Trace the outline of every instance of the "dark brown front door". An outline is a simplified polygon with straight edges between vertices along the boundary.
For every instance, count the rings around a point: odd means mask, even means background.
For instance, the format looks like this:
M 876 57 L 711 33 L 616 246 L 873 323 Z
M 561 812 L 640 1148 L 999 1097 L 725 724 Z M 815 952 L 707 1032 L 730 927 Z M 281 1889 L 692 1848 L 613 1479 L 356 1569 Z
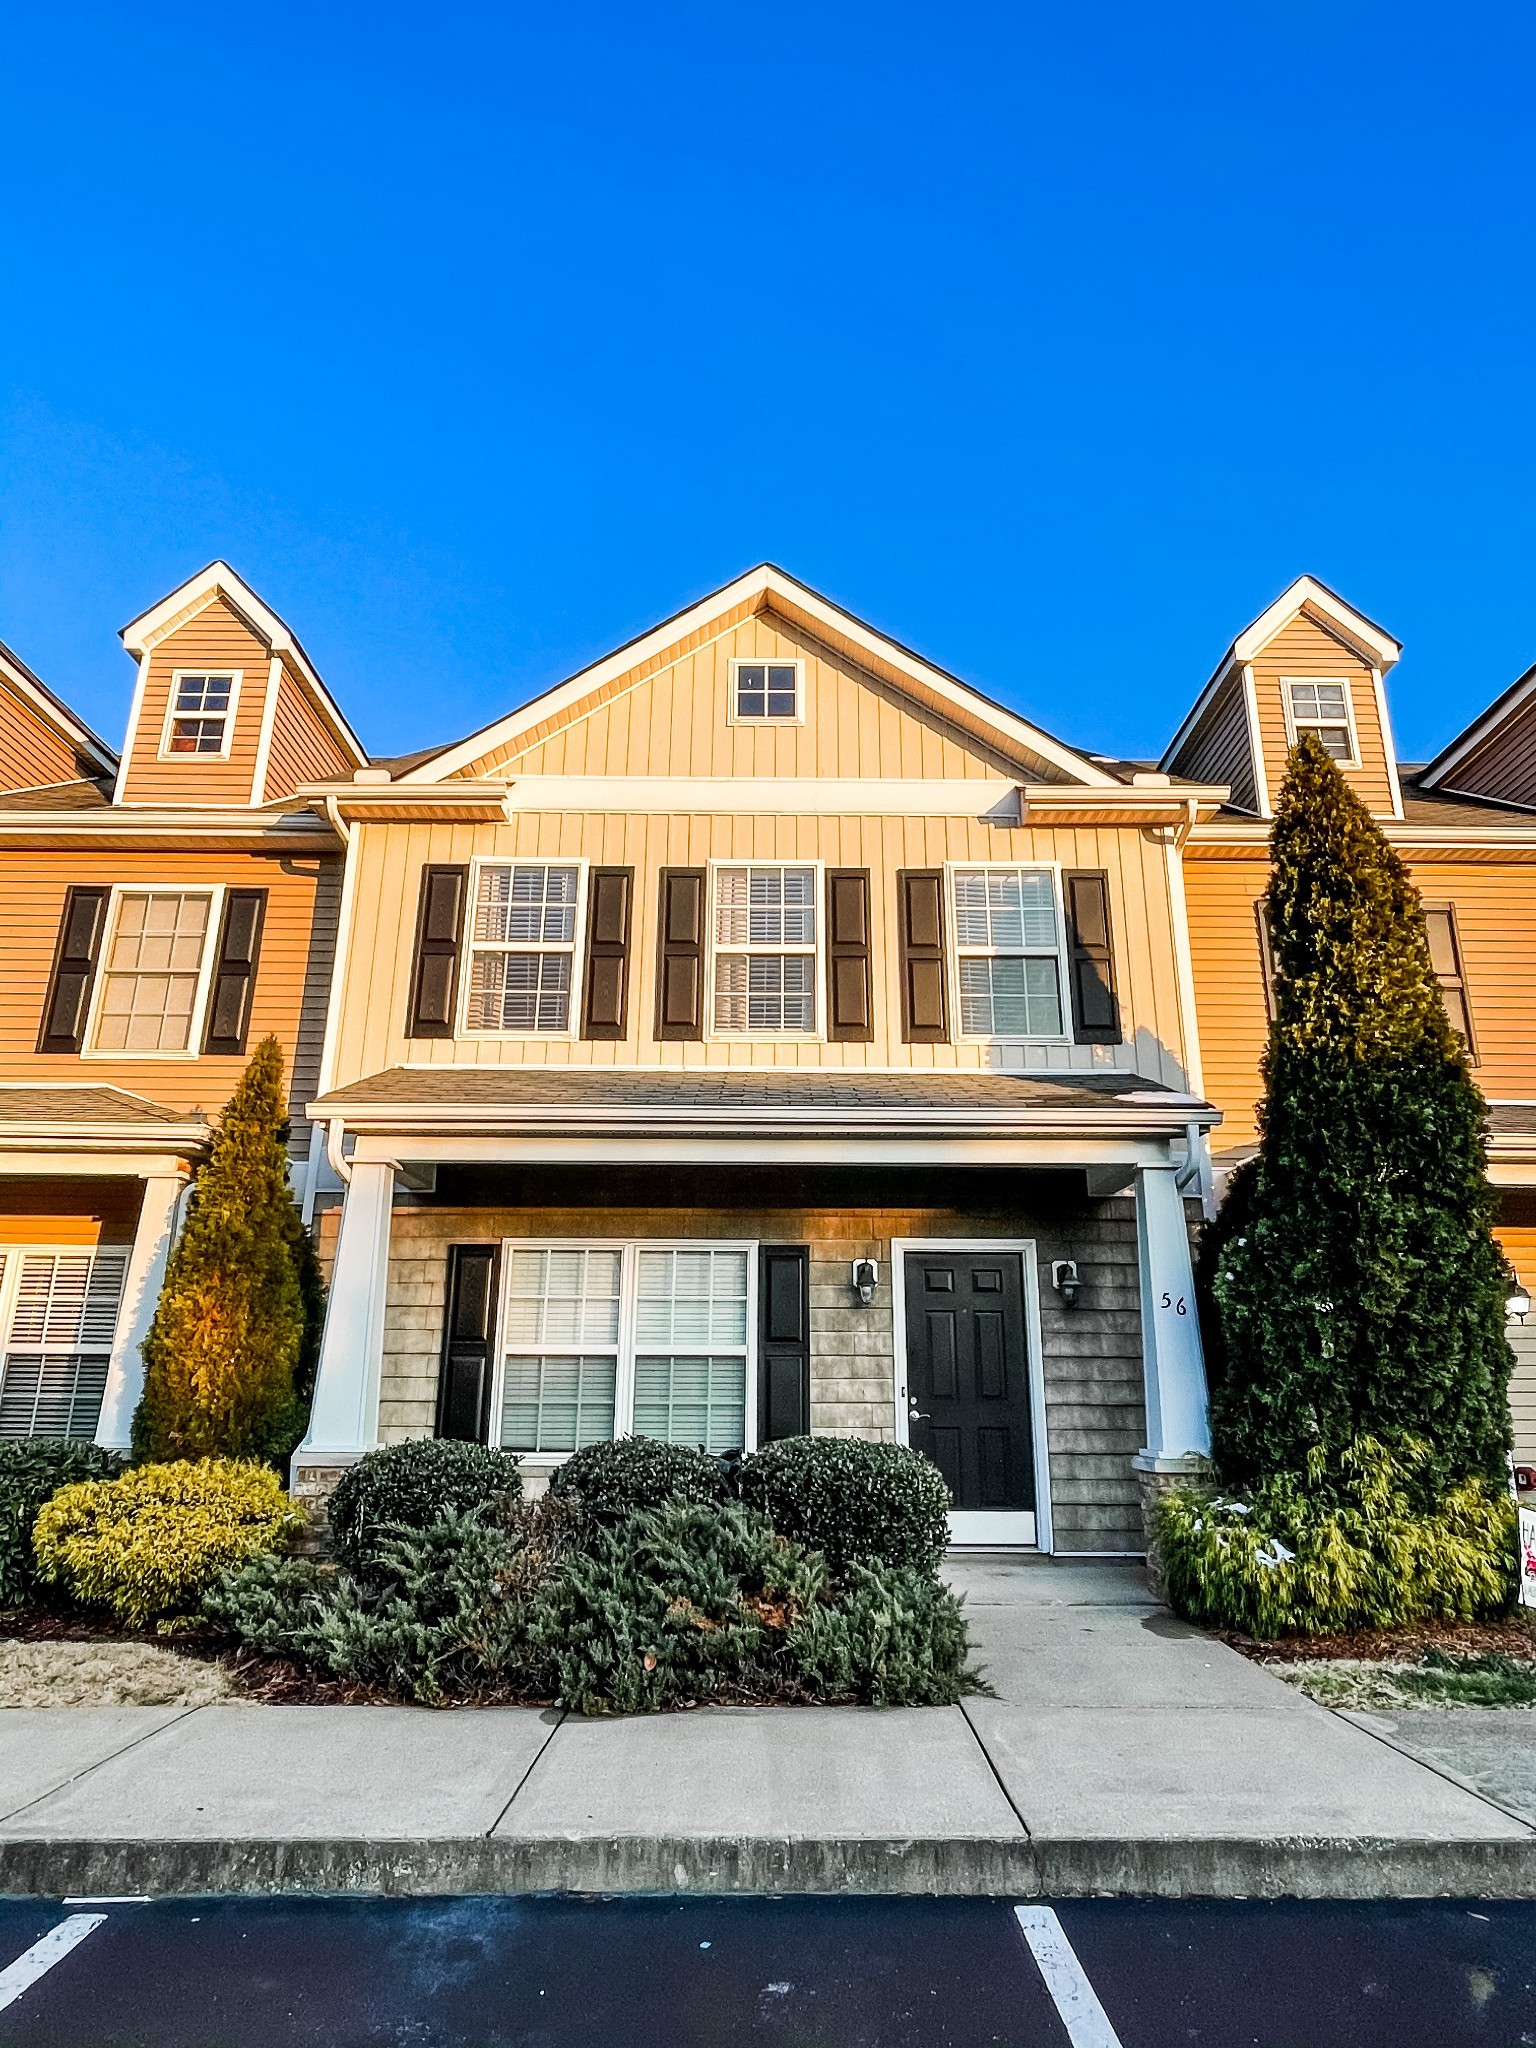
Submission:
M 1021 1256 L 958 1248 L 954 1251 L 909 1253 L 905 1262 L 909 1443 L 933 1459 L 949 1485 L 957 1511 L 1031 1511 L 1036 1503 Z

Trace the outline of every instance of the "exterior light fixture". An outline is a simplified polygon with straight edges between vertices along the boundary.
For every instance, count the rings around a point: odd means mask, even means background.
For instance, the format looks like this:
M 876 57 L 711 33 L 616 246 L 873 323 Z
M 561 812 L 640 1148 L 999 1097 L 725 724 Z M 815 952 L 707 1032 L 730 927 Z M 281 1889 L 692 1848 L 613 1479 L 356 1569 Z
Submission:
M 1531 1296 L 1524 1286 L 1517 1284 L 1507 1297 L 1505 1305 L 1507 1319 L 1524 1323 L 1531 1310 Z
M 1060 1296 L 1064 1307 L 1074 1307 L 1081 1284 L 1076 1263 L 1068 1258 L 1052 1262 L 1051 1273 L 1052 1286 Z
M 878 1266 L 876 1261 L 866 1258 L 853 1260 L 852 1267 L 852 1285 L 862 1304 L 867 1307 L 872 1303 L 878 1280 Z

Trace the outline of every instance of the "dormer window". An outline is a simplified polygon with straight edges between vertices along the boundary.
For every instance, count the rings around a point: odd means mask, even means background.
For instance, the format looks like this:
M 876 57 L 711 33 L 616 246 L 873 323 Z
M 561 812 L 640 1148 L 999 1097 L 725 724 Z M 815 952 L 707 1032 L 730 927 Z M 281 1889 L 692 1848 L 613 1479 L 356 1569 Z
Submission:
M 1346 765 L 1356 763 L 1358 756 L 1354 738 L 1348 684 L 1342 680 L 1311 680 L 1287 679 L 1283 684 L 1292 743 L 1308 732 L 1316 737 L 1334 760 Z
M 166 727 L 161 750 L 162 758 L 196 757 L 218 759 L 228 758 L 231 727 L 241 672 L 177 671 L 173 673 Z
M 797 659 L 786 661 L 734 661 L 731 666 L 731 723 L 798 722 L 803 718 L 803 663 Z

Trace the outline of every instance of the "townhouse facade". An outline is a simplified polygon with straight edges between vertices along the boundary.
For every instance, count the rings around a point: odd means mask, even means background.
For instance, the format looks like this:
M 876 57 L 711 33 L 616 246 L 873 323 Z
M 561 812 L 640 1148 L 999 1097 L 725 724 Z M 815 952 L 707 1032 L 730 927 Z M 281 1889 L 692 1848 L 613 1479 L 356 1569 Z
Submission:
M 207 1147 L 211 1119 L 233 1092 L 250 1045 L 274 1032 L 285 1047 L 293 1106 L 294 1180 L 311 1208 L 326 1175 L 303 1110 L 318 1075 L 341 889 L 341 835 L 296 791 L 320 776 L 350 773 L 366 758 L 292 632 L 225 564 L 214 564 L 122 630 L 138 676 L 121 754 L 90 732 L 14 654 L 0 649 L 0 1261 L 0 1436 L 61 1435 L 126 1447 L 142 1381 L 140 1354 L 189 1181 Z

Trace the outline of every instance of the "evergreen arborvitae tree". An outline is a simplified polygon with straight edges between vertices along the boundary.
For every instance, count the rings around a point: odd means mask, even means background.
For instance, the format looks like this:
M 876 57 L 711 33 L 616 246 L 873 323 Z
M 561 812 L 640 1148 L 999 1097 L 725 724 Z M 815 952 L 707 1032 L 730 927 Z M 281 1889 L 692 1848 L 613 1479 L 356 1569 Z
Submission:
M 1315 1445 L 1333 1458 L 1356 1435 L 1425 1438 L 1435 1453 L 1424 1483 L 1430 1492 L 1471 1473 L 1500 1478 L 1511 1439 L 1507 1390 L 1513 1358 L 1505 1336 L 1506 1265 L 1490 1230 L 1497 1202 L 1485 1169 L 1486 1108 L 1431 966 L 1421 901 L 1402 863 L 1319 741 L 1306 735 L 1291 752 L 1271 837 L 1272 875 L 1265 902 L 1273 960 L 1275 1013 L 1264 1061 L 1259 1156 L 1235 1181 L 1202 1259 L 1202 1282 L 1218 1328 L 1211 1351 L 1212 1423 L 1217 1468 L 1238 1483 L 1280 1471 L 1302 1472 Z
M 275 1037 L 258 1045 L 213 1137 L 208 1160 L 196 1179 L 183 1232 L 171 1255 L 158 1307 L 143 1348 L 147 1376 L 131 1434 L 136 1461 L 217 1455 L 277 1459 L 291 1450 L 303 1428 L 295 1374 L 304 1366 L 319 1288 L 318 1269 L 288 1186 L 282 1052 Z

